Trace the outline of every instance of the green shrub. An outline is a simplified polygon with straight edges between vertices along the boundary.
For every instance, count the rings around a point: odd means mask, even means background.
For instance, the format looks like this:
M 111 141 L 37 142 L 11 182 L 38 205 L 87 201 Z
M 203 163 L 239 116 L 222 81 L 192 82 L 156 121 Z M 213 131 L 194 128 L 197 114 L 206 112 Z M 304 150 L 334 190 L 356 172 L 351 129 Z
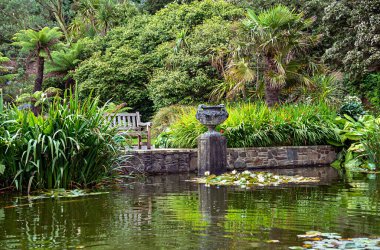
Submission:
M 208 0 L 187 4 L 170 4 L 165 8 L 152 15 L 142 14 L 132 18 L 123 26 L 112 29 L 103 37 L 97 38 L 92 41 L 84 41 L 92 51 L 85 50 L 85 55 L 92 55 L 82 62 L 75 71 L 74 76 L 84 96 L 92 90 L 104 101 L 111 99 L 115 102 L 129 101 L 128 106 L 135 110 L 140 111 L 143 115 L 152 114 L 155 108 L 159 108 L 174 104 L 185 104 L 207 100 L 212 87 L 222 79 L 218 72 L 211 66 L 212 50 L 216 47 L 226 47 L 231 36 L 230 26 L 232 21 L 242 17 L 244 13 L 242 9 L 224 1 L 213 1 Z M 185 49 L 173 52 L 178 34 L 185 30 L 186 35 L 185 39 L 189 46 Z
M 335 126 L 333 121 L 336 116 L 336 112 L 325 104 L 311 105 L 299 104 L 301 105 L 287 105 L 276 107 L 271 109 L 262 103 L 243 103 L 226 106 L 230 116 L 224 123 L 217 127 L 217 130 L 222 132 L 226 137 L 228 141 L 228 147 L 238 148 L 236 147 L 279 146 L 316 145 L 327 144 L 329 140 L 335 140 L 339 139 L 334 131 Z M 166 141 L 166 145 L 172 147 L 196 147 L 198 136 L 208 130 L 195 119 L 196 110 L 194 107 L 192 111 L 182 115 L 180 119 L 169 127 L 169 131 L 165 133 L 164 137 L 170 137 Z
M 20 111 L 16 107 L 0 113 L 0 165 L 5 168 L 0 178 L 0 186 L 6 186 L 14 184 L 17 189 L 28 187 L 28 191 L 32 188 L 54 188 L 87 187 L 92 186 L 109 174 L 118 154 L 117 145 L 113 139 L 116 133 L 115 129 L 111 128 L 104 116 L 103 108 L 98 108 L 99 99 L 89 97 L 80 102 L 77 95 L 61 99 L 57 97 L 50 105 L 44 116 L 36 116 L 29 110 Z
M 365 91 L 366 96 L 369 100 L 371 104 L 372 104 L 378 108 L 380 108 L 380 73 L 372 73 L 374 74 L 369 74 L 365 77 L 360 85 Z
M 339 110 L 339 114 L 342 118 L 343 117 L 346 115 L 347 115 L 357 120 L 360 116 L 365 114 L 365 113 L 361 100 L 357 97 L 353 96 L 349 96 L 345 98 L 343 103 Z
M 334 143 L 335 146 L 341 146 L 342 149 L 338 156 L 338 159 L 331 165 L 339 170 L 343 169 L 346 171 L 371 171 L 378 170 L 380 166 L 380 145 L 379 141 L 380 135 L 380 118 L 376 118 L 371 115 L 364 115 L 357 118 L 359 119 L 354 119 L 345 114 L 344 117 L 337 117 L 335 122 L 339 128 L 337 131 L 340 139 L 338 143 Z

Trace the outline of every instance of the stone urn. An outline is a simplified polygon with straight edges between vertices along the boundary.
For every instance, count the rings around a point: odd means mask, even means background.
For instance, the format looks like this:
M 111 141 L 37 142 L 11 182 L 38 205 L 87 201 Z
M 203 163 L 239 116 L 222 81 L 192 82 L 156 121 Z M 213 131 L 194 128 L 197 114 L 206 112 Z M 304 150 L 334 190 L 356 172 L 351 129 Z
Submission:
M 199 120 L 201 124 L 202 124 L 208 127 L 208 131 L 211 133 L 215 133 L 215 127 L 220 124 L 224 122 L 228 117 L 229 115 L 225 108 L 226 107 L 222 104 L 214 106 L 207 106 L 203 104 L 202 104 L 198 106 L 198 107 L 196 115 L 197 120 Z
M 198 175 L 202 176 L 210 174 L 221 174 L 226 171 L 227 165 L 227 141 L 225 137 L 220 133 L 215 131 L 215 127 L 220 124 L 224 122 L 229 116 L 226 110 L 224 105 L 210 106 L 203 105 L 199 105 L 196 116 L 197 120 L 202 124 L 208 127 L 208 131 L 200 136 L 198 140 Z

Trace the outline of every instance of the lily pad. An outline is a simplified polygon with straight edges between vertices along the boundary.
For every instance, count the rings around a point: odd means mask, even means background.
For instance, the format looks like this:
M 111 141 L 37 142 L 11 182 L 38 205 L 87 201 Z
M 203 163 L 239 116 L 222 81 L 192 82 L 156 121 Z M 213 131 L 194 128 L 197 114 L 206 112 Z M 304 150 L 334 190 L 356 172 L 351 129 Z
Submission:
M 309 177 L 295 176 L 277 175 L 272 173 L 266 172 L 255 172 L 247 170 L 243 172 L 238 172 L 234 170 L 234 171 L 217 176 L 215 175 L 205 175 L 204 177 L 200 177 L 193 180 L 198 183 L 206 184 L 206 186 L 212 185 L 225 186 L 238 186 L 242 188 L 248 188 L 256 186 L 276 186 L 284 184 L 293 183 L 308 183 L 319 182 L 319 178 Z
M 304 241 L 301 247 L 299 246 L 294 246 L 288 248 L 290 249 L 324 249 L 352 249 L 363 250 L 367 249 L 376 250 L 380 250 L 380 238 L 342 238 L 340 234 L 334 233 L 323 233 L 316 231 L 306 232 L 304 235 L 298 235 L 299 238 L 307 239 L 307 241 Z
M 87 196 L 91 196 L 104 194 L 108 194 L 110 192 L 89 192 L 85 190 L 79 189 L 70 190 L 60 189 L 54 189 L 56 190 L 51 190 L 34 196 L 30 195 L 25 197 L 29 200 L 35 200 L 53 198 L 74 198 Z

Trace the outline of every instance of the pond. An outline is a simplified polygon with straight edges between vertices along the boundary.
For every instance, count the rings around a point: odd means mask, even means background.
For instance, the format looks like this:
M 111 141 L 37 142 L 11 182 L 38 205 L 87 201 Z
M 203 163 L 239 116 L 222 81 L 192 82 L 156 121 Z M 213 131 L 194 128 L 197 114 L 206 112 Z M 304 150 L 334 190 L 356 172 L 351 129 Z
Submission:
M 61 249 L 87 248 L 92 249 L 286 249 L 290 246 L 301 246 L 303 241 L 296 236 L 311 230 L 339 233 L 344 237 L 357 237 L 380 236 L 380 176 L 372 175 L 368 176 L 364 175 L 356 176 L 350 181 L 343 181 L 332 168 L 323 167 L 292 170 L 279 170 L 278 172 L 288 174 L 302 174 L 306 176 L 318 176 L 322 181 L 316 184 L 266 188 L 258 188 L 247 190 L 229 187 L 210 187 L 185 181 L 195 176 L 186 175 L 154 176 L 143 181 L 121 186 L 119 190 L 114 190 L 107 194 L 77 198 L 69 198 L 38 200 L 29 203 L 14 196 L 1 194 L 0 199 L 0 249 L 54 248 Z M 269 239 L 279 241 L 275 243 L 268 243 Z

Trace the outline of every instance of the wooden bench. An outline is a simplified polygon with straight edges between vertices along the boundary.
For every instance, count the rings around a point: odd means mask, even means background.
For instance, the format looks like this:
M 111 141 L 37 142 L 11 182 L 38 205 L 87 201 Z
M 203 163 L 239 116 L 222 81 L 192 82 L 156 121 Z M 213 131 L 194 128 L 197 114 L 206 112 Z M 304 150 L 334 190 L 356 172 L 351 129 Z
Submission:
M 109 114 L 109 119 L 111 119 L 111 126 L 117 127 L 119 131 L 124 133 L 129 136 L 138 136 L 138 148 L 141 149 L 142 145 L 142 136 L 146 134 L 147 142 L 147 149 L 151 149 L 151 122 L 142 123 L 139 112 L 135 113 L 125 113 Z

